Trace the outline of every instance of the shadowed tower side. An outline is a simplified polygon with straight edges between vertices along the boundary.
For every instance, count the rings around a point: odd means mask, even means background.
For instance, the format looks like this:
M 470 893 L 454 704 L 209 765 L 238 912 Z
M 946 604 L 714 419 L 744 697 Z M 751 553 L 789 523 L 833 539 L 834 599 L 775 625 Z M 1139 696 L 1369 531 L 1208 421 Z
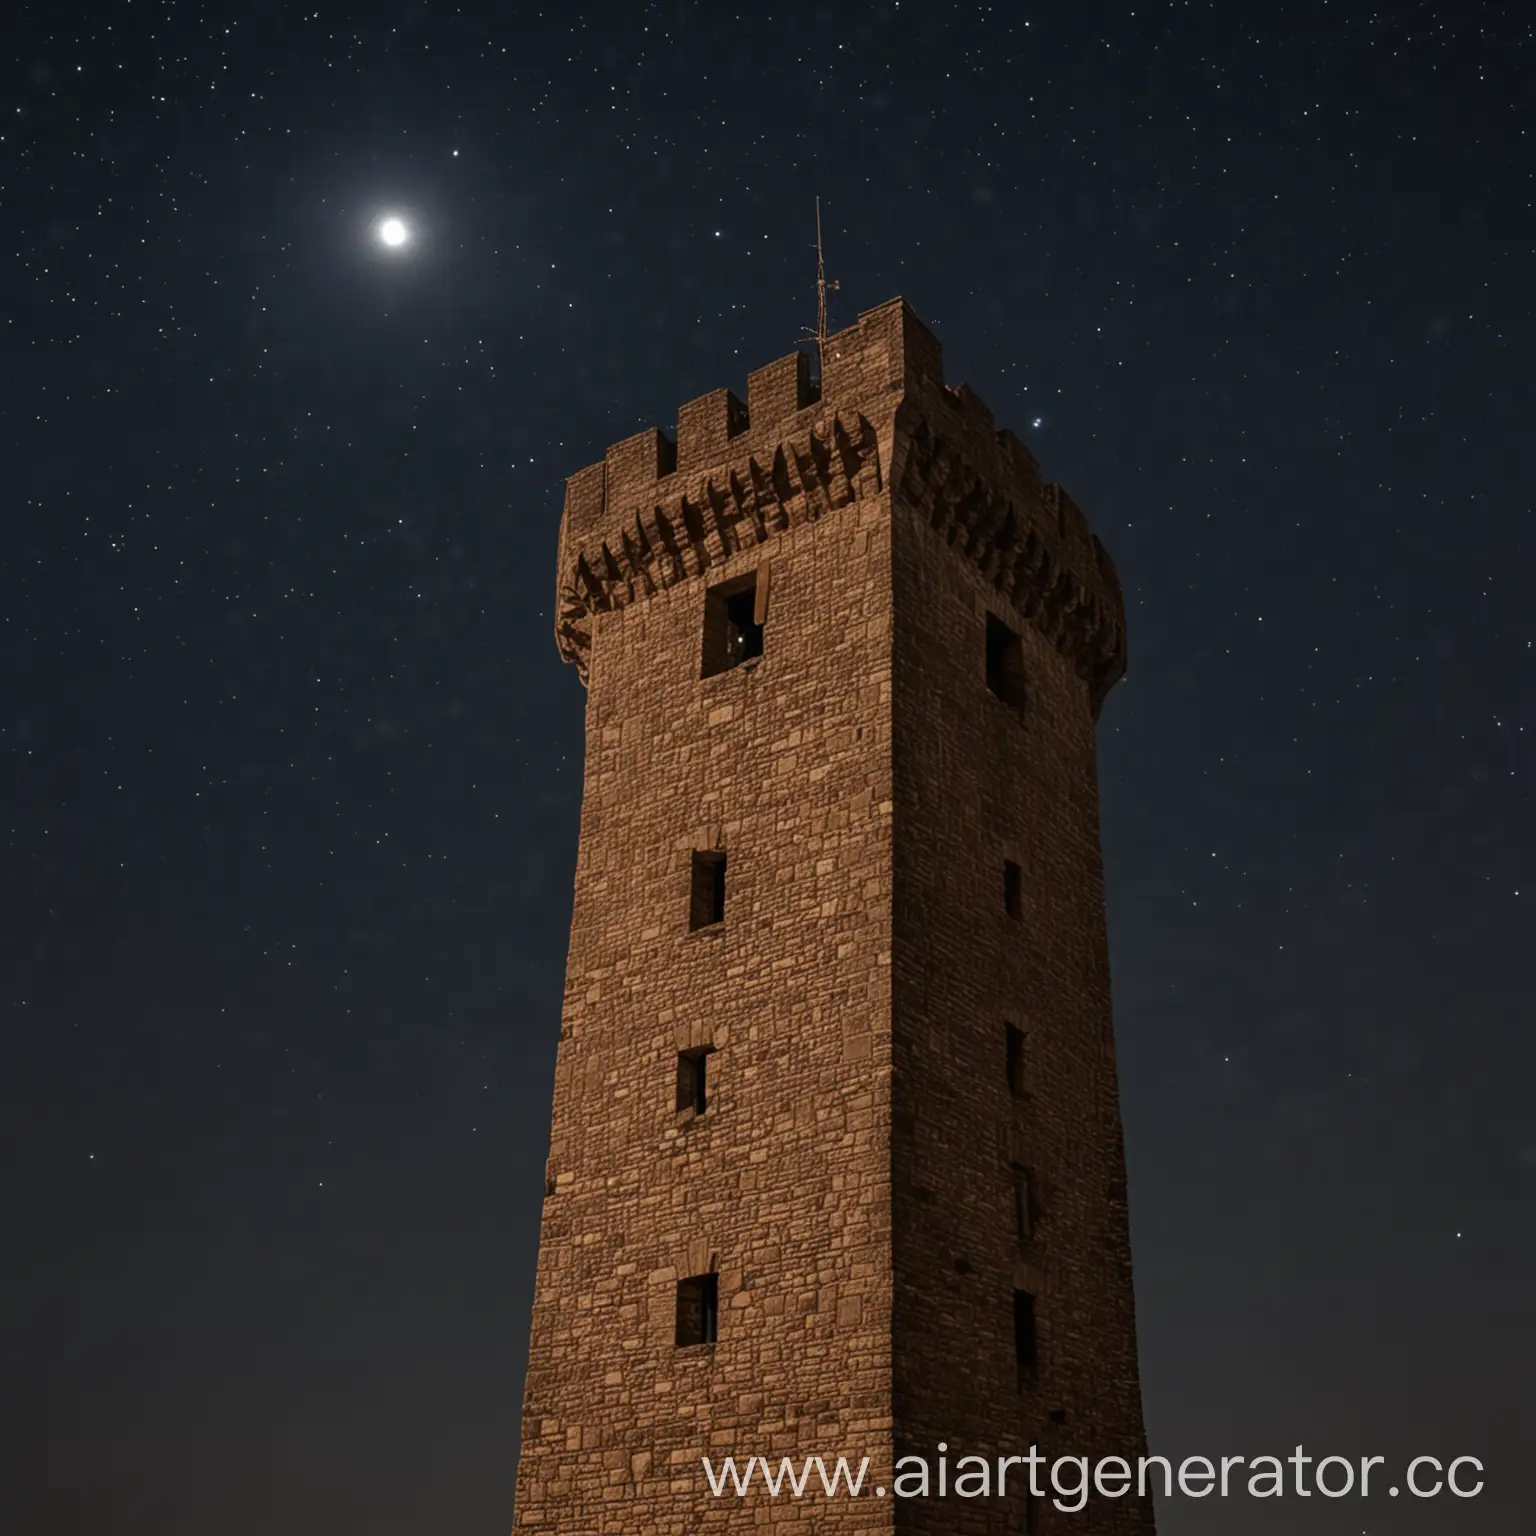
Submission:
M 944 385 L 937 343 L 899 299 L 828 339 L 818 387 L 798 352 L 751 375 L 746 405 L 722 389 L 682 407 L 675 441 L 653 430 L 628 439 L 569 482 L 559 544 L 556 639 L 588 684 L 584 797 L 517 1490 L 516 1529 L 550 1532 L 700 1531 L 764 1520 L 818 1531 L 1015 1532 L 1038 1521 L 1023 1499 L 778 1498 L 710 1497 L 699 1458 L 868 1454 L 875 1483 L 903 1452 L 1022 1453 L 1030 1445 L 1134 1458 L 1143 1446 L 1099 857 L 1093 723 L 1123 664 L 1123 612 L 1111 565 L 1078 511 L 970 391 Z M 1150 1513 L 1125 1500 L 1071 1518 L 1086 1532 L 1150 1533 Z

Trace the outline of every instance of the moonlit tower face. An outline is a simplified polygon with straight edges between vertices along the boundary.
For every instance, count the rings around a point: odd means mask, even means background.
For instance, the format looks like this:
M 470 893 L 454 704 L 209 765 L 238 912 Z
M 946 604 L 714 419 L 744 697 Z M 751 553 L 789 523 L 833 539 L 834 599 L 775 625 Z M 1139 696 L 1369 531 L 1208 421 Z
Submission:
M 388 216 L 380 221 L 377 229 L 378 239 L 388 248 L 398 248 L 408 244 L 410 237 L 410 230 L 404 221 L 397 216 Z

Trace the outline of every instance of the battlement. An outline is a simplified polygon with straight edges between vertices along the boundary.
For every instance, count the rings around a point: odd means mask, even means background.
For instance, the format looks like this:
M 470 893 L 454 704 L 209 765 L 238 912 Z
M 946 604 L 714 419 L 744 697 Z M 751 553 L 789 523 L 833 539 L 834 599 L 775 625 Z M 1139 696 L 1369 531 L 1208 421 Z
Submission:
M 569 477 L 559 543 L 556 626 L 558 647 L 585 677 L 592 616 L 706 572 L 742 549 L 852 502 L 891 491 L 920 509 L 951 544 L 960 544 L 1002 595 L 1071 655 L 1099 701 L 1124 670 L 1124 607 L 1111 561 L 1073 500 L 1058 486 L 1044 484 L 1036 457 L 1010 430 L 997 430 L 992 411 L 970 387 L 945 384 L 939 342 L 901 298 L 861 314 L 857 322 L 827 339 L 821 381 L 812 381 L 808 356 L 797 350 L 749 374 L 745 404 L 729 389 L 719 388 L 680 407 L 674 436 L 651 427 L 611 446 L 602 460 Z
M 565 520 L 576 547 L 585 547 L 591 534 L 601 536 L 609 509 L 622 511 L 682 488 L 690 478 L 719 467 L 745 450 L 781 442 L 825 406 L 860 407 L 922 378 L 942 385 L 939 344 L 902 299 L 893 300 L 861 316 L 858 322 L 827 340 L 826 380 L 812 382 L 809 357 L 799 349 L 749 374 L 745 405 L 730 389 L 717 389 L 681 406 L 673 435 L 653 426 L 609 446 L 603 460 L 573 475 L 568 481 Z

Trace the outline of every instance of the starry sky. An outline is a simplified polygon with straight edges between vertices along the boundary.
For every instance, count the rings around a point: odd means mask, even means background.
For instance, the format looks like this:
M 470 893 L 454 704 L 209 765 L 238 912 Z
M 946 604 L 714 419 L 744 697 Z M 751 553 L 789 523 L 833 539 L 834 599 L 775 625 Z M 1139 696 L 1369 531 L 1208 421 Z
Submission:
M 811 4 L 35 3 L 7 11 L 0 112 L 3 518 L 0 551 L 0 1213 L 0 1523 L 10 1536 L 304 1536 L 499 1532 L 508 1525 L 578 818 L 584 693 L 552 643 L 554 552 L 564 478 L 686 401 L 787 352 L 815 317 L 813 198 L 822 198 L 835 327 L 900 292 L 942 339 L 950 382 L 969 381 L 1081 503 L 1120 566 L 1132 662 L 1101 723 L 1105 846 L 1149 1437 L 1166 1453 L 1477 1454 L 1490 1470 L 1480 1499 L 1242 1507 L 1243 1531 L 1512 1533 L 1525 1527 L 1536 1351 L 1536 1050 L 1531 1037 L 1533 611 L 1533 32 L 1513 7 L 1473 4 Z M 1182 1500 L 1162 1512 L 1164 1536 L 1231 1531 L 1234 1508 Z M 390 213 L 413 232 L 392 251 L 375 234 Z

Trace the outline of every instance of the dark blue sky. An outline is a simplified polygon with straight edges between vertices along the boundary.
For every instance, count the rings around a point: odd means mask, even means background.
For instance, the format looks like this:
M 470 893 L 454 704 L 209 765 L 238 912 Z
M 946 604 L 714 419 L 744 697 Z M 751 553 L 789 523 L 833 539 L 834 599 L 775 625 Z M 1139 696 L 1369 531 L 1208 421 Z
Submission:
M 813 197 L 823 199 L 836 325 L 901 292 L 942 339 L 950 381 L 968 380 L 1080 502 L 1118 563 L 1129 607 L 1131 669 L 1102 718 L 1104 829 L 1149 1434 L 1168 1453 L 1478 1454 L 1491 1470 L 1473 1502 L 1167 1507 L 1163 1535 L 1523 1530 L 1536 1358 L 1536 1053 L 1531 1036 L 1533 592 L 1532 29 L 1502 6 L 994 5 L 135 4 L 23 4 L 7 15 L 0 149 L 3 504 L 0 670 L 0 1212 L 0 1526 L 16 1536 L 498 1532 L 508 1524 L 581 780 L 583 692 L 553 649 L 554 548 L 564 477 L 686 401 L 788 351 L 814 316 Z M 388 260 L 369 232 L 386 209 L 412 219 L 418 239 Z

